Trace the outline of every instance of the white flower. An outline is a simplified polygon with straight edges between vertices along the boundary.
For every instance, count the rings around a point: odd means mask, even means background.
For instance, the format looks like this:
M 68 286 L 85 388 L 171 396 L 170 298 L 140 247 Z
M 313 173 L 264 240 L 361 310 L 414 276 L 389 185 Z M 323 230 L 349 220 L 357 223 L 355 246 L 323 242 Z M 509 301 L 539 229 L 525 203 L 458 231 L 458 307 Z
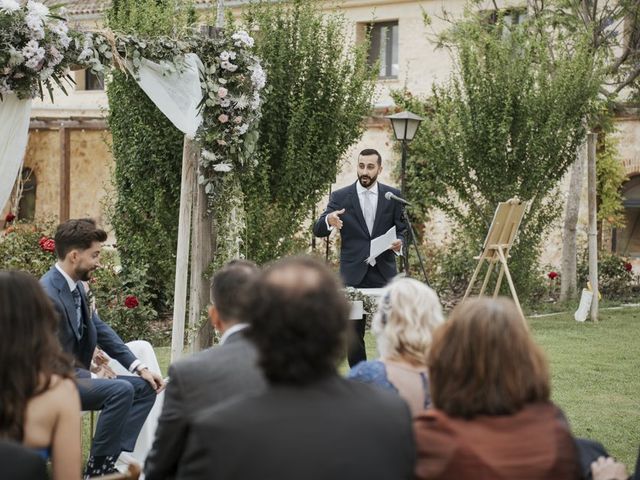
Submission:
M 249 105 L 249 101 L 245 94 L 241 95 L 235 99 L 234 100 L 235 107 L 238 109 L 244 109 L 248 107 Z
M 13 47 L 10 47 L 9 51 L 10 57 L 8 63 L 9 66 L 17 66 L 21 64 L 25 61 L 25 59 L 24 55 Z
M 218 157 L 214 153 L 207 150 L 203 149 L 201 153 L 202 157 L 207 160 L 211 161 L 215 161 L 217 158 Z
M 38 16 L 42 21 L 49 13 L 49 8 L 42 3 L 31 0 L 29 0 L 27 4 L 28 15 Z
M 43 20 L 39 17 L 35 15 L 29 14 L 25 16 L 25 21 L 28 27 L 32 33 L 32 38 L 39 39 L 43 39 L 45 35 L 44 26 Z
M 41 61 L 43 64 L 42 59 L 41 59 L 36 56 L 34 56 L 25 63 L 26 67 L 32 70 L 37 70 L 42 66 Z
M 231 72 L 233 72 L 237 70 L 238 66 L 231 63 L 232 62 L 226 61 L 222 61 L 220 65 L 221 67 L 222 68 Z
M 0 0 L 0 11 L 9 14 L 18 10 L 20 7 L 19 3 L 14 0 Z
M 30 40 L 25 46 L 22 50 L 22 54 L 28 59 L 38 55 L 39 51 L 41 50 L 44 56 L 44 49 L 41 48 L 36 40 Z
M 262 100 L 258 92 L 254 92 L 250 107 L 251 109 L 255 111 L 259 110 L 261 106 Z
M 47 80 L 53 73 L 54 69 L 50 67 L 42 70 L 39 74 L 40 79 L 43 81 Z
M 238 46 L 247 45 L 245 46 L 252 47 L 254 44 L 254 39 L 245 31 L 242 30 L 237 32 L 232 35 L 232 39 L 235 40 L 235 45 Z
M 249 127 L 248 124 L 245 123 L 237 127 L 235 127 L 235 129 L 238 135 L 243 135 L 247 132 Z
M 66 24 L 62 21 L 53 22 L 50 26 L 52 31 L 59 37 L 60 43 L 64 48 L 68 48 L 71 41 L 70 37 L 68 35 L 68 28 Z
M 236 52 L 230 51 L 232 52 L 228 52 L 229 56 L 230 61 L 231 60 L 235 60 L 237 56 Z
M 223 51 L 219 56 L 220 60 L 224 61 L 228 61 L 230 57 L 229 52 L 225 51 Z
M 221 163 L 213 166 L 213 170 L 217 172 L 227 172 L 231 171 L 233 167 L 232 164 L 228 163 Z
M 255 87 L 259 90 L 263 89 L 266 84 L 266 74 L 262 68 L 260 64 L 257 64 L 251 68 L 252 72 L 251 79 Z
M 222 108 L 226 108 L 230 107 L 231 103 L 232 102 L 228 99 L 224 99 L 219 102 L 221 103 L 219 103 Z

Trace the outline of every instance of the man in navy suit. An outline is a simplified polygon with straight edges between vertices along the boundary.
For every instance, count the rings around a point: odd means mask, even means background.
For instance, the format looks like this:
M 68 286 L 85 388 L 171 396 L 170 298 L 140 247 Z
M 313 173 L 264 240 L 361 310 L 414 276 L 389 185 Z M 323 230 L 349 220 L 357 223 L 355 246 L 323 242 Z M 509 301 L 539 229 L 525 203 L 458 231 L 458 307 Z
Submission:
M 340 273 L 346 285 L 358 288 L 379 288 L 387 284 L 397 273 L 395 256 L 401 252 L 402 242 L 399 238 L 390 245 L 390 249 L 384 252 L 375 259 L 375 266 L 365 262 L 369 255 L 371 240 L 385 233 L 395 224 L 397 237 L 405 235 L 406 226 L 402 218 L 401 205 L 384 197 L 388 191 L 400 196 L 399 190 L 378 182 L 377 178 L 382 171 L 381 156 L 375 149 L 365 149 L 358 155 L 357 174 L 357 182 L 332 193 L 327 207 L 314 226 L 314 234 L 319 237 L 328 236 L 334 228 L 341 231 Z M 364 337 L 366 321 L 362 319 L 353 321 L 356 337 L 349 345 L 348 354 L 349 365 L 353 366 L 366 359 Z
M 133 451 L 137 437 L 158 394 L 164 387 L 163 380 L 138 360 L 115 332 L 90 307 L 82 282 L 90 280 L 92 272 L 99 267 L 99 261 L 102 244 L 107 238 L 106 233 L 97 227 L 93 219 L 71 219 L 59 225 L 54 238 L 58 262 L 41 278 L 40 282 L 51 300 L 59 317 L 59 338 L 64 350 L 74 357 L 76 368 L 76 376 L 83 410 L 101 410 L 85 475 L 92 476 L 115 472 L 115 462 L 122 451 Z M 115 378 L 98 378 L 90 372 L 91 361 L 97 345 L 128 369 L 139 376 L 119 376 Z

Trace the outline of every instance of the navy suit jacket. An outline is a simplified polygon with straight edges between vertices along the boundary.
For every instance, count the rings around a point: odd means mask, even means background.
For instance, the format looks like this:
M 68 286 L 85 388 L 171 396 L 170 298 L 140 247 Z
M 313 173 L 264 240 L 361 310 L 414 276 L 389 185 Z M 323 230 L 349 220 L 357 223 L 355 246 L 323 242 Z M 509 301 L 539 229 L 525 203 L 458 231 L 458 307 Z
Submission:
M 397 201 L 385 199 L 385 194 L 389 191 L 399 196 L 400 192 L 396 189 L 378 182 L 378 200 L 373 230 L 370 235 L 360 205 L 355 183 L 335 191 L 331 195 L 327 207 L 314 226 L 314 234 L 319 237 L 324 237 L 330 234 L 326 224 L 325 218 L 329 213 L 345 208 L 345 213 L 339 217 L 343 222 L 341 232 L 340 272 L 346 285 L 357 287 L 362 281 L 367 272 L 368 265 L 364 262 L 368 258 L 371 239 L 378 237 L 395 225 L 398 238 L 405 234 L 406 226 L 401 217 L 401 206 Z M 388 249 L 376 258 L 378 269 L 385 280 L 389 281 L 397 274 L 396 263 L 396 254 Z
M 82 283 L 78 283 L 82 301 L 82 333 L 77 330 L 76 311 L 74 300 L 66 279 L 54 265 L 40 280 L 40 283 L 51 300 L 59 317 L 58 330 L 58 335 L 64 351 L 70 354 L 74 357 L 76 365 L 76 375 L 80 378 L 90 376 L 89 370 L 94 351 L 98 345 L 110 356 L 127 368 L 137 359 L 111 327 L 102 321 L 96 312 L 92 313 Z

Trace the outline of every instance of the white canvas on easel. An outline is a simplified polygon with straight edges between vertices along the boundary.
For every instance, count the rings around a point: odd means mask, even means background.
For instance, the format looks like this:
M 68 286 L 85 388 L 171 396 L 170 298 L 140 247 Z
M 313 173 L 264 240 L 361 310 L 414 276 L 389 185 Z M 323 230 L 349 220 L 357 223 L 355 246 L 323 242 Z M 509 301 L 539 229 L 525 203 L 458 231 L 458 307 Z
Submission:
M 524 322 L 525 320 L 507 263 L 507 259 L 528 204 L 516 198 L 512 198 L 506 202 L 499 202 L 486 238 L 480 256 L 476 257 L 479 261 L 464 296 L 463 301 L 469 296 L 479 273 L 484 263 L 487 262 L 487 271 L 478 296 L 483 296 L 493 270 L 496 265 L 500 263 L 500 270 L 492 298 L 497 298 L 503 279 L 505 275 L 513 298 Z

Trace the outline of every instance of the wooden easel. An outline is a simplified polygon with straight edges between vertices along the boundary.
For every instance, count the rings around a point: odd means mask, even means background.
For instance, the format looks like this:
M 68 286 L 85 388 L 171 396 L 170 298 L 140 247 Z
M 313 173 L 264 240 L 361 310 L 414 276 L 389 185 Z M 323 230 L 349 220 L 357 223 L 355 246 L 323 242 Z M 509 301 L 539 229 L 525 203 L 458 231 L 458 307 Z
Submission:
M 497 298 L 504 275 L 506 276 L 513 299 L 520 313 L 522 320 L 526 323 L 507 263 L 507 259 L 511 248 L 528 204 L 516 198 L 512 198 L 506 202 L 499 203 L 495 213 L 480 255 L 476 257 L 479 261 L 464 296 L 463 301 L 469 296 L 479 273 L 485 261 L 488 263 L 487 271 L 479 294 L 480 298 L 484 293 L 495 266 L 500 263 L 501 267 L 492 298 Z

